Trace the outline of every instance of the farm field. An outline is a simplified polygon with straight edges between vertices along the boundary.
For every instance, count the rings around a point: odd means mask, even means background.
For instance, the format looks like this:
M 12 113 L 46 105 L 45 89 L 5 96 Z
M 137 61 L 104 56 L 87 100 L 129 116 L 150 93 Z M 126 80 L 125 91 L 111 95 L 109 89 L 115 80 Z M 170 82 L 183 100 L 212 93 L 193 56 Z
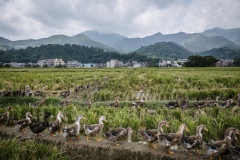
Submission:
M 42 91 L 44 97 L 46 97 L 43 105 L 35 107 L 28 106 L 36 101 L 41 101 L 42 97 L 33 95 L 30 97 L 15 96 L 12 94 L 9 96 L 0 97 L 0 113 L 4 112 L 7 106 L 12 105 L 14 110 L 10 112 L 10 118 L 6 125 L 13 126 L 13 119 L 20 119 L 25 117 L 26 112 L 31 112 L 35 121 L 42 121 L 45 112 L 50 111 L 55 117 L 60 109 L 64 114 L 63 123 L 67 125 L 73 123 L 79 114 L 83 115 L 86 119 L 82 123 L 91 124 L 96 123 L 101 115 L 106 116 L 108 122 L 104 122 L 103 133 L 115 127 L 131 127 L 134 131 L 131 139 L 135 142 L 141 141 L 141 137 L 138 131 L 148 129 L 157 128 L 158 122 L 163 120 L 167 120 L 170 128 L 163 128 L 165 132 L 176 132 L 180 124 L 185 123 L 190 131 L 187 135 L 195 134 L 196 127 L 200 124 L 204 124 L 208 128 L 208 132 L 203 132 L 203 138 L 205 142 L 222 139 L 226 128 L 232 126 L 240 129 L 240 120 L 239 107 L 237 101 L 240 90 L 240 68 L 212 68 L 143 68 L 135 69 L 131 68 L 99 69 L 52 69 L 48 68 L 44 69 L 0 69 L 0 91 L 2 92 L 11 87 L 13 91 L 19 90 L 21 86 L 25 88 L 28 85 L 33 93 L 36 91 Z M 214 101 L 218 95 L 220 98 L 218 104 L 227 100 L 232 99 L 231 105 L 227 108 L 216 105 L 210 107 L 198 108 L 194 105 L 196 102 L 205 101 L 207 97 L 210 101 Z M 185 99 L 189 100 L 189 105 L 182 110 L 181 106 L 170 110 L 166 105 L 169 101 L 175 101 Z M 64 106 L 58 105 L 66 100 L 59 93 L 70 90 L 69 102 Z M 145 102 L 141 107 L 133 108 L 132 103 L 136 101 L 140 101 L 141 97 L 145 97 Z M 118 107 L 109 107 L 110 103 L 114 102 L 116 97 L 120 99 Z M 92 99 L 92 104 L 90 108 L 85 106 L 88 99 Z M 81 130 L 81 135 L 84 135 L 83 130 Z M 78 91 L 75 87 L 79 87 Z

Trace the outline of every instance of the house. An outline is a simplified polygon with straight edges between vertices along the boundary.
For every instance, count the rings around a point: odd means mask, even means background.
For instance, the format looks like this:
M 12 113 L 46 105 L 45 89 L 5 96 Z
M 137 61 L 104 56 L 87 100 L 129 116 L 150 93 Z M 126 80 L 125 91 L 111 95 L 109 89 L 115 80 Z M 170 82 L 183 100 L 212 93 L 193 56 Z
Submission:
M 26 63 L 20 63 L 16 62 L 12 62 L 10 63 L 11 67 L 19 67 L 17 68 L 21 67 L 25 67 L 26 65 Z
M 75 61 L 67 61 L 66 67 L 69 68 L 77 68 L 81 67 L 81 62 Z
M 46 59 L 40 60 L 36 63 L 40 66 L 43 67 L 44 66 L 53 67 L 61 65 L 64 66 L 65 64 L 65 62 L 61 59 L 56 58 L 54 59 Z
M 118 60 L 113 59 L 107 62 L 107 68 L 112 68 L 119 67 L 123 67 L 123 62 L 122 61 L 118 61 Z
M 168 60 L 160 60 L 159 63 L 159 67 L 172 67 L 174 63 L 172 62 L 174 61 Z
M 231 66 L 233 63 L 233 59 L 220 59 L 217 63 L 216 61 L 216 66 L 219 67 L 224 67 Z

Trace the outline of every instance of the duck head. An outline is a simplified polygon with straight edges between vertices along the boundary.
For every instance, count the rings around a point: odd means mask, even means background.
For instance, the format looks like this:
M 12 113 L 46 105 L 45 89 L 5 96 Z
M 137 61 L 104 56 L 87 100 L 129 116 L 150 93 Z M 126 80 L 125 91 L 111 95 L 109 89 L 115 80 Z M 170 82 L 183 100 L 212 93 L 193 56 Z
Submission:
M 29 117 L 32 117 L 31 113 L 29 112 L 27 112 L 26 115 L 27 119 Z
M 188 133 L 189 131 L 186 124 L 181 124 L 179 127 L 178 133 L 183 134 L 183 132 L 185 129 Z
M 128 134 L 132 134 L 134 132 L 131 127 L 127 127 L 127 130 Z
M 82 119 L 84 119 L 86 118 L 82 116 L 84 115 L 80 115 L 76 118 L 76 122 L 78 122 Z
M 107 121 L 105 116 L 101 116 L 99 119 L 99 124 L 102 124 L 104 122 L 102 121 L 109 122 Z

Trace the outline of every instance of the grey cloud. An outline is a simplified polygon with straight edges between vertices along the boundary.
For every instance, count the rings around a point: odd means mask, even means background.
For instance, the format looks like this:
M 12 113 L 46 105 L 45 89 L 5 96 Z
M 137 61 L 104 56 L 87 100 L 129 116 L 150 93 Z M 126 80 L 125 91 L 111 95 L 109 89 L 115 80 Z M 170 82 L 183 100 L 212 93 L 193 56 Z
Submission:
M 180 32 L 180 31 L 189 32 L 200 32 L 213 27 L 236 28 L 240 26 L 240 0 L 214 0 L 210 1 L 206 0 L 149 0 L 92 0 L 57 0 L 53 1 L 45 0 L 38 1 L 26 0 L 5 0 L 0 2 L 0 10 L 5 13 L 0 15 L 0 36 L 10 37 L 13 39 L 26 38 L 40 38 L 49 36 L 55 34 L 60 34 L 73 35 L 83 31 L 93 29 L 105 32 L 116 32 L 131 37 L 151 35 L 157 32 L 161 32 L 166 34 Z

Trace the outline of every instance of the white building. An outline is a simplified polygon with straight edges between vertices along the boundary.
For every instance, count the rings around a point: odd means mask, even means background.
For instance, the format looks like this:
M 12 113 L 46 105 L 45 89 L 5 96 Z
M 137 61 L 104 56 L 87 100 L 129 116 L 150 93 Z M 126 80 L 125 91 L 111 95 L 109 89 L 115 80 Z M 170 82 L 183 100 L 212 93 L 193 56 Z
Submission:
M 173 64 L 173 61 L 169 60 L 160 60 L 159 63 L 159 67 L 169 67 L 173 66 L 174 62 Z
M 81 67 L 81 62 L 75 61 L 67 61 L 66 67 L 69 68 L 76 68 Z
M 107 68 L 121 67 L 123 66 L 123 62 L 121 61 L 115 60 L 113 59 L 107 62 Z
M 12 62 L 10 63 L 11 67 L 25 67 L 26 65 L 26 63 L 20 63 L 16 62 Z
M 62 66 L 66 64 L 65 63 L 62 59 L 54 58 L 56 59 L 49 59 L 39 60 L 37 63 L 38 65 L 42 67 L 46 65 L 46 66 L 50 67 L 62 65 Z

